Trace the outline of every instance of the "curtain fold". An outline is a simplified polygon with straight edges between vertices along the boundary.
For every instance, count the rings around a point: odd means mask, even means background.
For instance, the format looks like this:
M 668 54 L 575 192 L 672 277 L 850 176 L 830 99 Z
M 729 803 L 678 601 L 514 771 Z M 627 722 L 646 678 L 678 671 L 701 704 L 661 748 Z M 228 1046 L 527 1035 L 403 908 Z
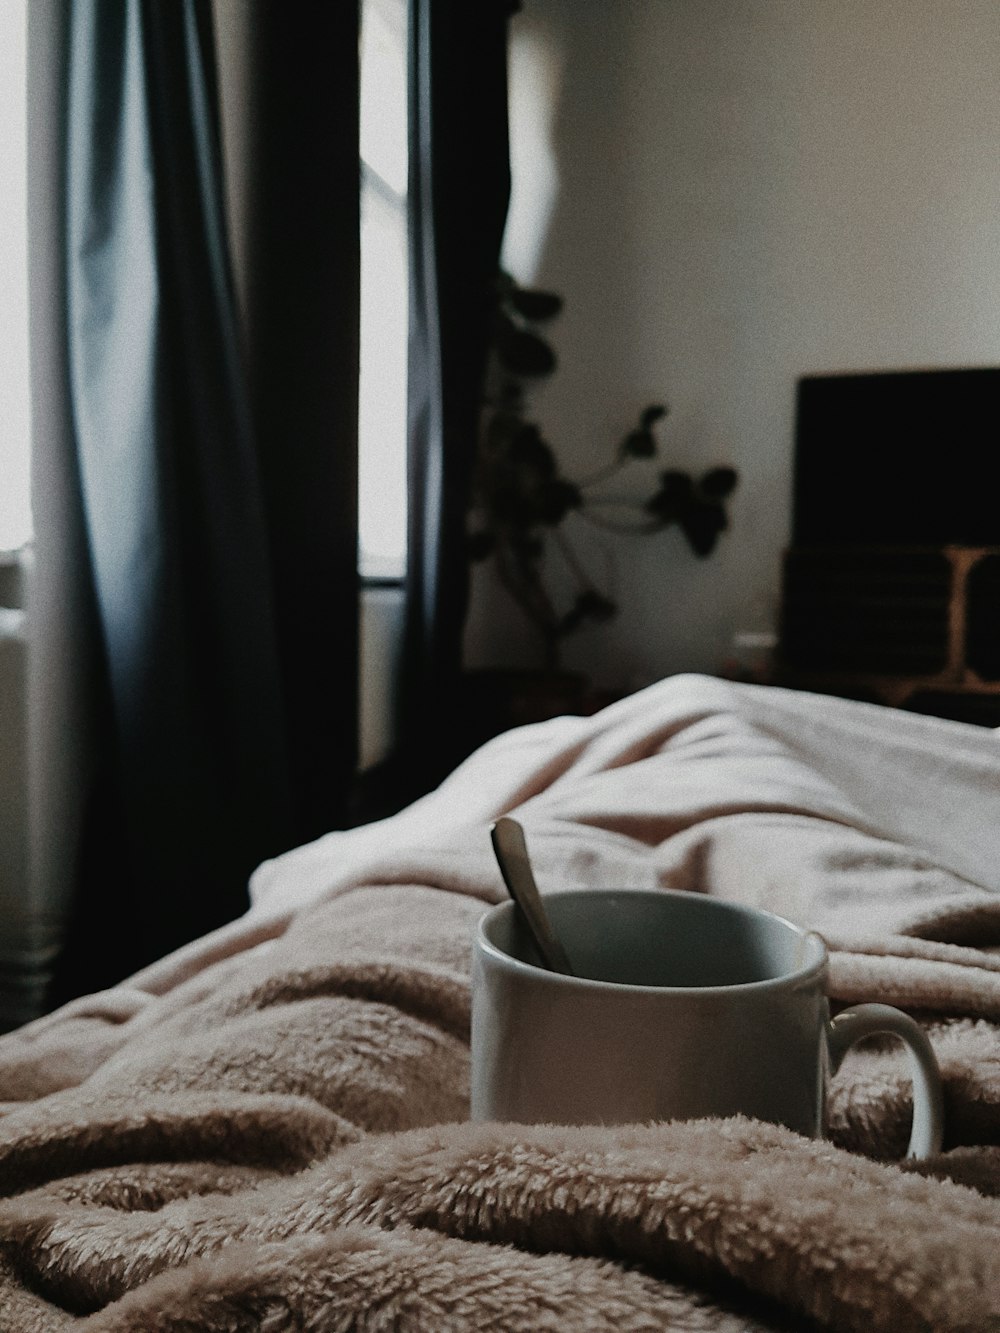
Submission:
M 509 0 L 410 0 L 410 177 L 409 188 L 410 316 L 408 468 L 409 521 L 405 643 L 401 683 L 400 756 L 413 790 L 426 789 L 442 778 L 461 754 L 461 738 L 454 734 L 469 583 L 465 523 L 492 328 L 493 295 L 510 192 L 507 90 L 508 19 L 518 6 Z
M 44 914 L 47 896 L 76 904 L 52 999 L 95 989 L 238 915 L 246 907 L 246 879 L 260 861 L 337 824 L 355 762 L 356 682 L 357 80 L 357 11 L 348 4 L 337 23 L 274 3 L 253 5 L 272 50 L 257 50 L 248 140 L 255 161 L 250 233 L 260 270 L 246 281 L 254 322 L 243 337 L 234 296 L 223 193 L 212 11 L 208 0 L 75 0 L 47 33 L 64 43 L 65 97 L 35 109 L 36 133 L 55 137 L 36 248 L 32 277 L 65 302 L 64 316 L 38 316 L 32 346 L 47 351 L 56 378 L 35 376 L 35 394 L 64 394 L 64 445 L 36 475 L 36 509 L 59 487 L 79 516 L 86 569 L 74 568 L 74 609 L 97 648 L 83 706 L 91 727 L 73 894 L 65 883 L 37 886 L 33 910 Z M 43 520 L 36 540 L 39 587 L 68 574 L 59 535 Z M 335 213 L 342 246 L 331 263 L 323 224 Z M 36 786 L 40 806 L 61 760 L 54 752 Z M 33 708 L 36 719 L 47 707 L 43 689 Z
M 246 246 L 244 284 L 247 357 L 268 527 L 277 536 L 271 545 L 271 570 L 297 844 L 319 836 L 343 818 L 356 769 L 358 692 L 357 460 L 360 269 L 359 0 L 289 6 L 286 0 L 239 0 L 247 47 L 250 137 L 244 192 L 236 202 Z
M 66 289 L 71 412 L 105 665 L 105 766 L 91 806 L 76 944 L 88 943 L 78 968 L 91 974 L 101 935 L 91 939 L 94 912 L 116 923 L 143 962 L 234 916 L 245 906 L 245 881 L 256 863 L 289 842 L 291 810 L 272 619 L 267 532 L 239 348 L 223 216 L 209 8 L 192 0 L 166 5 L 77 0 L 71 11 L 66 159 Z

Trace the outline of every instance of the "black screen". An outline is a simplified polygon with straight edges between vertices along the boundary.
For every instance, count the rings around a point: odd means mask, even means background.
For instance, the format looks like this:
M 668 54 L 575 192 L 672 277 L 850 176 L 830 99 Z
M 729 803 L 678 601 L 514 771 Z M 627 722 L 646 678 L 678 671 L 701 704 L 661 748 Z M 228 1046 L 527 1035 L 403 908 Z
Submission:
M 796 545 L 1000 545 L 1000 368 L 892 372 L 805 377 L 797 385 L 793 538 Z

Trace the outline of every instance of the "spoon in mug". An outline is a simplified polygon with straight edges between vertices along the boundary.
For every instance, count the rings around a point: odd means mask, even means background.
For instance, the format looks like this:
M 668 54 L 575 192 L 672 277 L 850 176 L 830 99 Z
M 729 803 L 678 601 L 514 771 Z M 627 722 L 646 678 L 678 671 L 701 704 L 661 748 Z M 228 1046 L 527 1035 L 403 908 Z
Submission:
M 575 975 L 563 947 L 555 935 L 539 894 L 530 863 L 522 826 L 511 817 L 502 817 L 491 825 L 491 842 L 505 883 L 528 928 L 540 955 L 549 970 L 567 975 Z

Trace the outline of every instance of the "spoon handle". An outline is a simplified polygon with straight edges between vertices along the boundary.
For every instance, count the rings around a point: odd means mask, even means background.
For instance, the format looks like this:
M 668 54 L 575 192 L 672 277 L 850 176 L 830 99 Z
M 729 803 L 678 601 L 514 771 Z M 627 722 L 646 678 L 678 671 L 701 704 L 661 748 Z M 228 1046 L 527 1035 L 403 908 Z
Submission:
M 575 975 L 566 953 L 553 931 L 540 897 L 532 870 L 522 827 L 515 819 L 503 817 L 492 824 L 490 830 L 493 847 L 504 881 L 513 900 L 521 911 L 544 962 L 550 970 L 567 975 Z

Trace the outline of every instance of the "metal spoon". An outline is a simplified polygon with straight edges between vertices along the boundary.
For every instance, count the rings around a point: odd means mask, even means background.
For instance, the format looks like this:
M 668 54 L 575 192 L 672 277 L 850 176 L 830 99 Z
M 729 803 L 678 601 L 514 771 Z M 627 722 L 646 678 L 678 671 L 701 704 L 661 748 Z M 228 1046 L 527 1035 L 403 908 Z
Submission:
M 492 824 L 490 829 L 493 848 L 505 883 L 526 924 L 546 967 L 550 970 L 567 975 L 575 975 L 563 947 L 555 935 L 539 894 L 532 871 L 522 827 L 517 821 L 509 817 L 502 817 Z

